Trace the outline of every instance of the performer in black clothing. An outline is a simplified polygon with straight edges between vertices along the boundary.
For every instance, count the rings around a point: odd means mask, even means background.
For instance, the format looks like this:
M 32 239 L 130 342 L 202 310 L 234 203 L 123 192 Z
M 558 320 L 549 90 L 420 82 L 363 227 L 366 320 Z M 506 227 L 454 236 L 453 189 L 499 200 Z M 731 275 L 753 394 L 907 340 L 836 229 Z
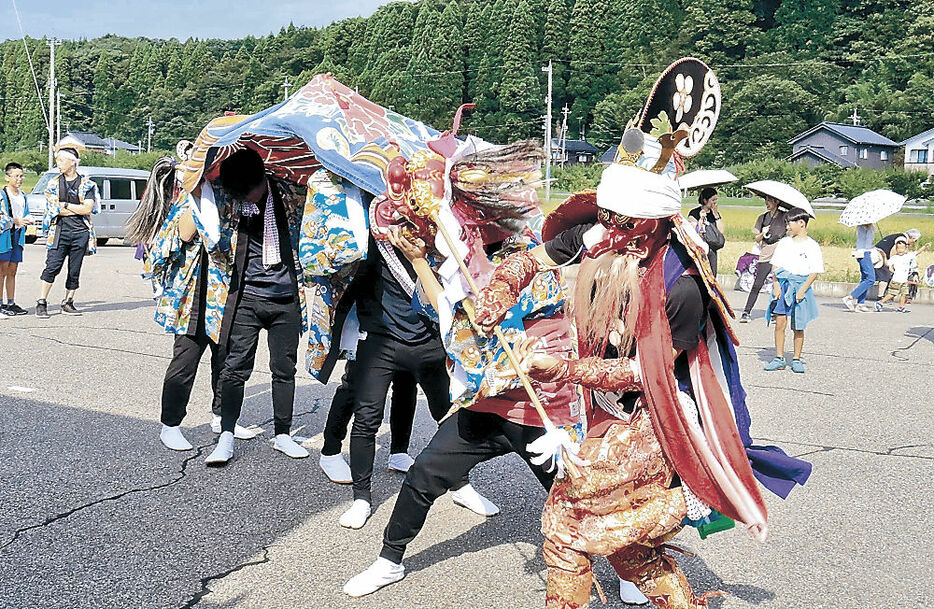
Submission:
M 232 154 L 220 164 L 221 185 L 229 198 L 225 213 L 237 214 L 236 251 L 230 253 L 233 257 L 233 267 L 219 343 L 227 350 L 225 364 L 219 379 L 221 398 L 222 431 L 217 447 L 205 462 L 210 465 L 224 465 L 232 458 L 235 426 L 241 411 L 245 384 L 252 372 L 260 331 L 266 329 L 270 358 L 275 435 L 274 448 L 292 458 L 308 457 L 308 451 L 295 442 L 289 434 L 292 420 L 298 343 L 302 330 L 299 283 L 294 262 L 297 256 L 289 228 L 291 222 L 299 221 L 294 209 L 287 210 L 278 191 L 265 174 L 261 157 L 250 148 Z
M 446 367 L 446 353 L 436 326 L 412 307 L 412 294 L 414 290 L 414 272 L 410 263 L 390 246 L 378 243 L 370 236 L 369 250 L 371 254 L 363 264 L 355 281 L 359 283 L 360 291 L 356 301 L 361 330 L 366 331 L 366 338 L 358 343 L 355 365 L 360 372 L 354 394 L 353 423 L 350 435 L 350 465 L 353 483 L 354 503 L 340 518 L 341 526 L 357 529 L 363 527 L 371 514 L 371 481 L 375 451 L 375 438 L 383 417 L 384 406 L 389 386 L 394 376 L 401 371 L 410 373 L 424 392 L 433 418 L 439 422 L 450 409 L 449 378 Z M 477 493 L 465 475 L 455 490 L 455 501 L 482 515 L 494 515 L 499 509 Z M 397 276 L 391 269 L 387 257 L 396 268 Z

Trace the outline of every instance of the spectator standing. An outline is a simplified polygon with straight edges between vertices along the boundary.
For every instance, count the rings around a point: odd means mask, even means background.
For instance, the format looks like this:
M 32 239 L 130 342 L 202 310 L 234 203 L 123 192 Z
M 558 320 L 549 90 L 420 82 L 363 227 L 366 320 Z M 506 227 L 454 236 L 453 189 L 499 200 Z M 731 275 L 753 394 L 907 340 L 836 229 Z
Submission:
M 864 224 L 857 227 L 857 239 L 856 248 L 851 255 L 859 262 L 861 279 L 856 288 L 847 296 L 843 298 L 843 305 L 851 311 L 865 312 L 870 309 L 866 309 L 864 303 L 869 290 L 876 281 L 876 273 L 871 255 L 874 248 L 872 244 L 876 229 L 873 224 Z
M 755 279 L 746 302 L 740 321 L 742 323 L 748 323 L 752 309 L 768 276 L 772 271 L 773 265 L 771 261 L 778 242 L 786 235 L 787 229 L 786 212 L 779 210 L 779 200 L 774 197 L 765 195 L 766 212 L 758 217 L 752 230 L 757 244 L 760 249 L 759 259 L 756 269 Z
M 66 293 L 61 305 L 61 313 L 68 315 L 82 315 L 74 304 L 74 295 L 79 286 L 80 273 L 85 255 L 96 253 L 96 241 L 90 215 L 99 212 L 100 196 L 95 182 L 77 172 L 80 156 L 76 147 L 61 147 L 56 154 L 56 163 L 60 175 L 49 180 L 45 193 L 47 207 L 43 222 L 43 231 L 46 235 L 47 255 L 46 266 L 40 277 L 40 294 L 37 301 L 36 316 L 43 319 L 49 318 L 47 300 L 55 279 L 62 269 L 67 256 L 68 268 L 65 286 Z
M 5 166 L 5 173 L 7 184 L 0 193 L 0 246 L 0 294 L 3 298 L 0 308 L 0 317 L 24 315 L 28 312 L 15 303 L 15 282 L 18 265 L 23 260 L 26 226 L 34 223 L 30 216 L 25 194 L 20 190 L 24 177 L 23 166 L 12 161 Z
M 718 208 L 718 194 L 715 188 L 707 187 L 702 189 L 699 195 L 699 205 L 689 212 L 688 219 L 708 246 L 708 260 L 715 276 L 717 272 L 717 260 L 718 252 L 725 244 L 725 226 Z
M 793 333 L 793 359 L 790 367 L 797 373 L 805 373 L 805 366 L 801 358 L 804 341 L 804 331 L 807 325 L 818 316 L 817 302 L 811 285 L 824 270 L 822 255 L 819 244 L 807 235 L 807 224 L 810 217 L 807 212 L 794 208 L 786 213 L 790 235 L 780 240 L 773 253 L 771 265 L 775 268 L 775 279 L 772 290 L 773 298 L 767 313 L 767 323 L 771 317 L 775 318 L 775 337 L 776 357 L 763 367 L 767 372 L 786 368 L 784 353 L 784 341 L 789 316 Z

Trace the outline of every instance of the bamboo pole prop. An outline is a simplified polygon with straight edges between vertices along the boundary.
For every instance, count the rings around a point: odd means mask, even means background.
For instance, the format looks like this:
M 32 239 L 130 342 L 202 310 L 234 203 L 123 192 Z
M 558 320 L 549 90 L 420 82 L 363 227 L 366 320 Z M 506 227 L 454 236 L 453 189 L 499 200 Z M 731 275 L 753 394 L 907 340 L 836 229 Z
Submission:
M 547 428 L 556 428 L 550 420 L 528 377 L 521 367 L 519 361 L 501 329 L 498 325 L 494 329 L 494 335 L 498 338 L 513 369 L 523 386 L 529 397 L 535 410 Z M 464 261 L 455 247 L 455 243 L 436 212 L 432 212 L 429 216 L 441 233 L 447 245 L 474 294 L 478 294 L 479 290 Z M 565 452 L 563 448 L 561 457 L 565 462 L 568 472 L 576 476 L 581 474 L 570 458 L 565 458 Z

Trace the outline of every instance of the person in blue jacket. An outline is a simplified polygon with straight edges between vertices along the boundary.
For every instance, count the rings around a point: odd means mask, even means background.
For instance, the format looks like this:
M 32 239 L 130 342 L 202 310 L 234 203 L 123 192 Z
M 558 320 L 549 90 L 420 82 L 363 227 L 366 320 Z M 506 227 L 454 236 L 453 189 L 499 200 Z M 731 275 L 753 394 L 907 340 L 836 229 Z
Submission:
M 23 260 L 23 256 L 27 225 L 33 224 L 29 211 L 25 193 L 20 190 L 24 179 L 24 169 L 19 163 L 11 162 L 4 167 L 7 184 L 0 192 L 0 298 L 0 315 L 5 316 L 25 315 L 28 311 L 15 303 L 15 282 L 18 265 Z

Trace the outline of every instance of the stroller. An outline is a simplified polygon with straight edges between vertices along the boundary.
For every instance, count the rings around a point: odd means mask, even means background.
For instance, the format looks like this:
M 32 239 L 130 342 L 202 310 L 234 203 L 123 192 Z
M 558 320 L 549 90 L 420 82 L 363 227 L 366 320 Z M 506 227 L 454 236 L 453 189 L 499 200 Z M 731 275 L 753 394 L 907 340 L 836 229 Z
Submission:
M 754 246 L 752 251 L 747 252 L 740 257 L 737 262 L 735 271 L 737 278 L 735 289 L 739 291 L 749 292 L 753 286 L 759 258 L 759 250 L 758 246 Z M 774 274 L 770 273 L 763 285 L 759 293 L 768 293 L 770 289 Z

